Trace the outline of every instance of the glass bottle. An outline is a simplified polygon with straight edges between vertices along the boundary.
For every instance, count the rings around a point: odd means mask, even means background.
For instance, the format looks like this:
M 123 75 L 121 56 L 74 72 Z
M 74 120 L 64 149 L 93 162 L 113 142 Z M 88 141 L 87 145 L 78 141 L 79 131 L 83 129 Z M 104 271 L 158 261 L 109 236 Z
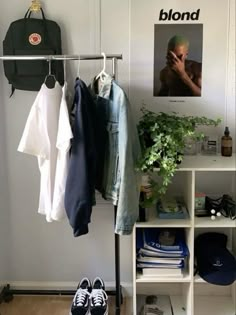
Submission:
M 221 155 L 224 156 L 228 157 L 232 156 L 232 137 L 230 135 L 229 127 L 225 127 L 224 136 L 222 136 L 221 141 Z

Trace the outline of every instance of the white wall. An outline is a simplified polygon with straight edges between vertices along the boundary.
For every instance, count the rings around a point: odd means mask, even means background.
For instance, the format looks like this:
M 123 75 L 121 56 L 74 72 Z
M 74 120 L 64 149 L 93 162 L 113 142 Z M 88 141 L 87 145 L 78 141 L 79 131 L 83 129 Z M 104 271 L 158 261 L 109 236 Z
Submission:
M 9 99 L 10 88 L 5 79 L 1 96 L 1 105 L 5 113 L 0 116 L 2 126 L 2 119 L 6 125 L 6 134 L 5 139 L 7 143 L 6 152 L 8 160 L 7 171 L 9 178 L 9 199 L 10 203 L 8 228 L 11 232 L 11 242 L 9 247 L 10 263 L 10 273 L 9 280 L 16 281 L 77 281 L 86 275 L 92 278 L 99 274 L 107 281 L 114 281 L 114 249 L 113 206 L 98 201 L 98 206 L 93 209 L 92 221 L 89 234 L 79 238 L 74 238 L 68 222 L 48 224 L 43 217 L 37 214 L 39 183 L 39 174 L 36 160 L 32 157 L 17 152 L 17 148 L 27 116 L 36 94 L 30 92 L 16 91 L 13 97 Z M 62 0 L 45 2 L 45 11 L 48 17 L 58 21 L 62 30 L 64 53 L 78 53 L 83 54 L 100 53 L 100 39 L 98 35 L 100 24 L 99 14 L 100 10 L 97 1 L 70 1 L 70 7 Z M 17 0 L 13 0 L 10 7 L 6 2 L 1 3 L 1 42 L 11 21 L 23 16 L 29 3 L 27 0 L 21 1 L 21 7 Z M 130 263 L 131 251 L 131 237 L 124 237 L 121 242 L 122 254 L 121 253 L 122 281 L 131 282 L 131 267 Z M 98 62 L 83 61 L 80 67 L 80 75 L 87 83 L 98 71 Z M 75 77 L 77 70 L 77 62 L 69 64 L 69 68 Z M 111 48 L 109 53 L 121 53 L 123 48 Z M 71 15 L 65 16 L 65 9 Z M 13 7 L 18 9 L 12 11 Z
M 0 245 L 8 249 L 9 258 L 1 252 L 0 261 L 0 280 L 2 276 L 1 266 L 9 267 L 8 280 L 15 281 L 58 281 L 75 282 L 85 275 L 92 278 L 99 274 L 108 282 L 114 281 L 114 244 L 113 221 L 113 207 L 100 200 L 94 209 L 89 234 L 78 238 L 74 238 L 68 222 L 48 224 L 37 212 L 39 181 L 39 174 L 36 160 L 32 157 L 17 152 L 17 148 L 29 110 L 37 93 L 16 91 L 13 97 L 9 99 L 10 88 L 4 78 L 1 94 L 0 111 L 0 143 L 1 147 L 0 156 L 1 162 L 0 169 L 1 173 L 0 192 L 1 203 L 0 210 Z M 129 82 L 130 31 L 130 1 L 124 0 L 115 1 L 107 0 L 71 0 L 67 2 L 60 0 L 43 1 L 47 17 L 58 21 L 62 31 L 64 53 L 99 53 L 103 51 L 110 53 L 123 53 L 124 58 L 119 67 L 119 82 L 129 94 L 130 87 Z M 25 12 L 30 1 L 26 0 L 17 1 L 11 0 L 10 4 L 4 1 L 0 2 L 0 43 L 11 21 L 21 17 Z M 131 237 L 122 237 L 121 244 L 121 279 L 125 282 L 131 282 L 132 277 L 131 268 Z M 81 61 L 80 75 L 87 83 L 100 69 L 99 62 Z M 77 71 L 77 62 L 72 62 L 68 65 L 71 85 Z M 231 109 L 234 116 L 235 104 L 231 95 Z M 10 237 L 3 242 L 2 237 L 7 231 Z M 6 181 L 8 190 L 6 192 L 5 178 L 9 177 Z M 231 42 L 235 36 L 231 33 Z M 3 147 L 6 155 L 3 155 Z M 136 104 L 131 105 L 136 108 Z
M 8 186 L 8 182 L 7 163 L 6 140 L 5 123 L 4 119 L 1 119 L 0 128 L 0 282 L 7 279 L 9 274 L 8 273 L 9 269 L 8 268 L 9 258 L 8 253 L 9 255 L 10 237 L 11 232 L 9 229 L 9 209 Z M 0 105 L 0 117 L 5 117 L 4 107 Z M 0 94 L 1 96 L 3 91 L 2 86 L 2 77 L 0 77 Z M 0 71 L 2 71 L 2 66 L 0 63 Z

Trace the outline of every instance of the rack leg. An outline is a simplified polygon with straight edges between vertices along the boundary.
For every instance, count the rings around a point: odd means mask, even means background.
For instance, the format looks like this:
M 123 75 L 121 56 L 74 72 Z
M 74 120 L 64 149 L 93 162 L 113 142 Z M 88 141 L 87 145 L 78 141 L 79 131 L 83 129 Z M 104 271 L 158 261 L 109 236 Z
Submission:
M 120 314 L 121 298 L 121 294 L 120 277 L 120 254 L 119 256 L 120 250 L 120 240 L 119 235 L 115 234 L 115 262 L 116 286 L 116 315 L 118 315 Z
M 120 280 L 120 236 L 117 234 L 115 234 L 115 268 L 116 286 L 116 315 L 120 315 L 120 310 L 122 301 L 121 300 L 122 298 Z M 117 206 L 115 206 L 114 208 L 115 222 L 116 220 Z
M 10 290 L 10 286 L 8 283 L 7 285 L 3 287 L 2 291 L 0 293 L 0 304 L 4 302 L 7 303 L 8 303 L 13 300 L 13 295 Z

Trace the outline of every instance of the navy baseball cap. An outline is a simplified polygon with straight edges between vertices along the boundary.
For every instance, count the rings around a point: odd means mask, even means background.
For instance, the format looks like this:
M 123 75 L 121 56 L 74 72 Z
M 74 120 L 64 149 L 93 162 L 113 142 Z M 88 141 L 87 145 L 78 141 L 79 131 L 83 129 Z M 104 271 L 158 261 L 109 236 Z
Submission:
M 226 248 L 227 236 L 223 234 L 217 233 L 207 233 L 199 235 L 195 243 L 195 251 L 197 262 L 197 270 L 199 274 L 206 282 L 217 285 L 222 285 L 224 286 L 232 284 L 236 279 L 236 259 L 232 253 Z
M 236 279 L 236 261 L 234 256 L 225 248 L 220 248 L 214 247 L 212 248 L 208 248 L 208 252 L 205 258 L 201 262 L 198 266 L 198 270 L 199 274 L 206 282 L 217 285 L 229 285 L 233 283 Z

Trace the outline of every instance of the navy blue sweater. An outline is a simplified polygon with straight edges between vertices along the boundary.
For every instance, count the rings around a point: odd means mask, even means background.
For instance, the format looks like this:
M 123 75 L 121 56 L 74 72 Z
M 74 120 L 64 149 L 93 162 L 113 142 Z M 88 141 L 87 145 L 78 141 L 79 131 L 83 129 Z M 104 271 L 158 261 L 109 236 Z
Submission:
M 85 83 L 81 79 L 76 80 L 74 101 L 72 110 L 75 114 L 73 125 L 73 135 L 69 165 L 69 169 L 68 174 L 65 193 L 65 206 L 67 215 L 75 237 L 88 233 L 88 223 L 90 222 L 92 207 L 95 203 L 95 174 L 96 164 L 95 135 L 95 105 L 92 97 Z

